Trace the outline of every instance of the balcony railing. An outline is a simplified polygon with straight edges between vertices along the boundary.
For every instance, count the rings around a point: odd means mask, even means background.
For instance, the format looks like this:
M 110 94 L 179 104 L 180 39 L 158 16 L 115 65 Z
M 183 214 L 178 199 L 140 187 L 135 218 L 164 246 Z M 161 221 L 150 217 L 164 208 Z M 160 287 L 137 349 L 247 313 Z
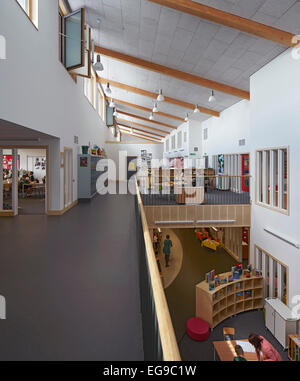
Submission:
M 144 205 L 196 205 L 245 205 L 250 204 L 250 176 L 227 176 L 223 175 L 209 176 L 200 175 L 202 176 L 190 177 L 186 176 L 182 177 L 154 176 L 140 176 L 138 179 L 139 187 L 142 199 Z
M 137 225 L 139 229 L 139 258 L 140 278 L 141 304 L 143 328 L 144 359 L 148 361 L 179 361 L 181 360 L 176 338 L 167 303 L 154 252 L 151 238 L 145 214 L 141 196 L 137 186 L 136 213 L 137 211 Z

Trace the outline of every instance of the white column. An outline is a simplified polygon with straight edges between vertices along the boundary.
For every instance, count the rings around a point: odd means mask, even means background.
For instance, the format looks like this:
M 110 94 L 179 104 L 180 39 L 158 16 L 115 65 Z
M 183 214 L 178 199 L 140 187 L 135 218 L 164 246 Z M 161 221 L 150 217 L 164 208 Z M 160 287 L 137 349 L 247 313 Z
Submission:
M 281 210 L 283 207 L 283 192 L 284 174 L 284 153 L 282 149 L 278 150 L 278 206 Z
M 242 175 L 241 155 L 237 155 L 238 165 L 238 171 L 237 175 L 240 176 Z M 242 178 L 240 177 L 237 178 L 238 186 L 238 192 L 241 193 L 242 189 L 241 182 L 242 184 Z
M 256 249 L 255 256 L 256 256 L 255 261 L 255 265 L 256 269 L 261 270 L 260 267 L 260 251 L 257 247 Z
M 18 215 L 18 172 L 17 174 L 18 166 L 18 150 L 14 148 L 13 150 L 12 148 L 12 210 L 14 214 L 14 215 Z
M 282 300 L 283 294 L 283 281 L 282 272 L 282 268 L 281 264 L 277 262 L 277 283 L 278 293 L 277 297 L 281 300 Z
M 3 211 L 3 151 L 4 150 L 0 149 L 0 211 Z
M 273 260 L 270 256 L 269 258 L 269 297 L 274 297 L 274 267 Z
M 274 150 L 271 150 L 270 153 L 270 205 L 273 206 L 274 206 L 275 195 L 274 190 L 275 189 L 274 182 L 275 175 L 274 173 L 275 169 L 274 162 L 275 157 Z

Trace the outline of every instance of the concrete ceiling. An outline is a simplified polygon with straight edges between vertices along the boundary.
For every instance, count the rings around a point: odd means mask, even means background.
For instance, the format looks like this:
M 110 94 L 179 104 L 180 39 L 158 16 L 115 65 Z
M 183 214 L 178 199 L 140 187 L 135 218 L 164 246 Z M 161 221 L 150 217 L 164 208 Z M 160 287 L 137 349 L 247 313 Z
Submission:
M 250 83 L 250 76 L 285 50 L 285 46 L 229 28 L 143 0 L 68 0 L 72 11 L 84 6 L 87 11 L 87 22 L 93 29 L 93 35 L 96 45 L 167 66 L 249 91 Z M 153 92 L 162 88 L 165 95 L 195 104 L 222 111 L 241 100 L 225 93 L 216 92 L 217 102 L 210 104 L 208 100 L 211 90 L 196 85 L 132 66 L 106 57 L 102 57 L 104 69 L 100 76 Z M 202 0 L 197 2 L 294 33 L 300 33 L 300 2 L 296 0 Z M 114 97 L 149 108 L 154 107 L 152 99 L 112 87 Z M 182 117 L 190 110 L 163 102 L 159 104 L 160 111 Z M 176 121 L 155 115 L 156 120 L 177 126 Z M 192 115 L 192 119 L 205 120 L 211 116 L 204 114 Z M 129 109 L 121 105 L 119 108 L 134 113 L 134 109 Z M 136 110 L 137 115 L 149 116 L 149 114 Z M 97 23 L 97 18 L 101 19 L 100 30 Z
M 27 128 L 17 124 L 0 119 L 0 145 L 2 141 L 3 142 L 23 141 L 25 140 L 29 141 L 44 140 L 52 139 L 57 137 L 42 133 L 38 131 Z

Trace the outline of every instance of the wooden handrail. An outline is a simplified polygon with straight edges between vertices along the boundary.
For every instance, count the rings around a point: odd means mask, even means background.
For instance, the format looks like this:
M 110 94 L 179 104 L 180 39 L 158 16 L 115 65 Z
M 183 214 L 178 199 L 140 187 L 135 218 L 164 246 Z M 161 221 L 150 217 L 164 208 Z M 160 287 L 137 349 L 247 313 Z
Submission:
M 147 260 L 153 293 L 154 301 L 159 329 L 164 361 L 181 361 L 181 359 L 175 334 L 168 306 L 160 276 L 156 260 L 152 242 L 143 206 L 141 197 L 138 186 L 136 181 L 138 205 L 140 210 L 144 239 L 145 243 Z

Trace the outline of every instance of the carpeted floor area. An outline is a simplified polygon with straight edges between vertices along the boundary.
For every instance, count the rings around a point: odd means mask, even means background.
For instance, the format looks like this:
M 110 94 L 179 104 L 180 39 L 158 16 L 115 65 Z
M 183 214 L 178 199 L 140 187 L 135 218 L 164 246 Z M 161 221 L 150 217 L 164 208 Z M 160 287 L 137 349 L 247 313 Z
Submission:
M 240 314 L 231 318 L 229 318 L 221 323 L 211 332 L 208 340 L 204 342 L 199 342 L 192 340 L 186 333 L 179 343 L 179 347 L 182 358 L 182 360 L 191 361 L 214 361 L 214 356 L 213 341 L 223 341 L 223 327 L 231 327 L 236 329 L 236 339 L 247 339 L 250 333 L 255 333 L 263 336 L 273 345 L 280 354 L 284 361 L 288 361 L 288 354 L 270 332 L 266 330 L 264 322 L 264 313 L 260 310 L 255 310 Z M 215 359 L 218 359 L 217 355 Z
M 285 360 L 287 360 L 287 352 L 283 350 L 281 346 L 273 336 L 265 329 L 264 318 L 264 314 L 262 310 L 258 310 L 243 313 L 224 321 L 215 328 L 206 342 L 197 342 L 192 340 L 186 333 L 186 325 L 187 319 L 195 315 L 195 285 L 204 280 L 205 273 L 213 269 L 218 273 L 229 271 L 232 265 L 236 263 L 234 259 L 223 249 L 219 249 L 215 252 L 201 246 L 200 242 L 197 240 L 193 229 L 175 229 L 174 232 L 180 239 L 183 247 L 183 261 L 181 271 L 175 280 L 165 291 L 175 331 L 179 345 L 180 352 L 183 360 L 190 361 L 214 361 L 213 341 L 223 341 L 223 327 L 229 326 L 236 329 L 236 339 L 247 339 L 250 333 L 256 333 L 261 335 L 271 342 Z

